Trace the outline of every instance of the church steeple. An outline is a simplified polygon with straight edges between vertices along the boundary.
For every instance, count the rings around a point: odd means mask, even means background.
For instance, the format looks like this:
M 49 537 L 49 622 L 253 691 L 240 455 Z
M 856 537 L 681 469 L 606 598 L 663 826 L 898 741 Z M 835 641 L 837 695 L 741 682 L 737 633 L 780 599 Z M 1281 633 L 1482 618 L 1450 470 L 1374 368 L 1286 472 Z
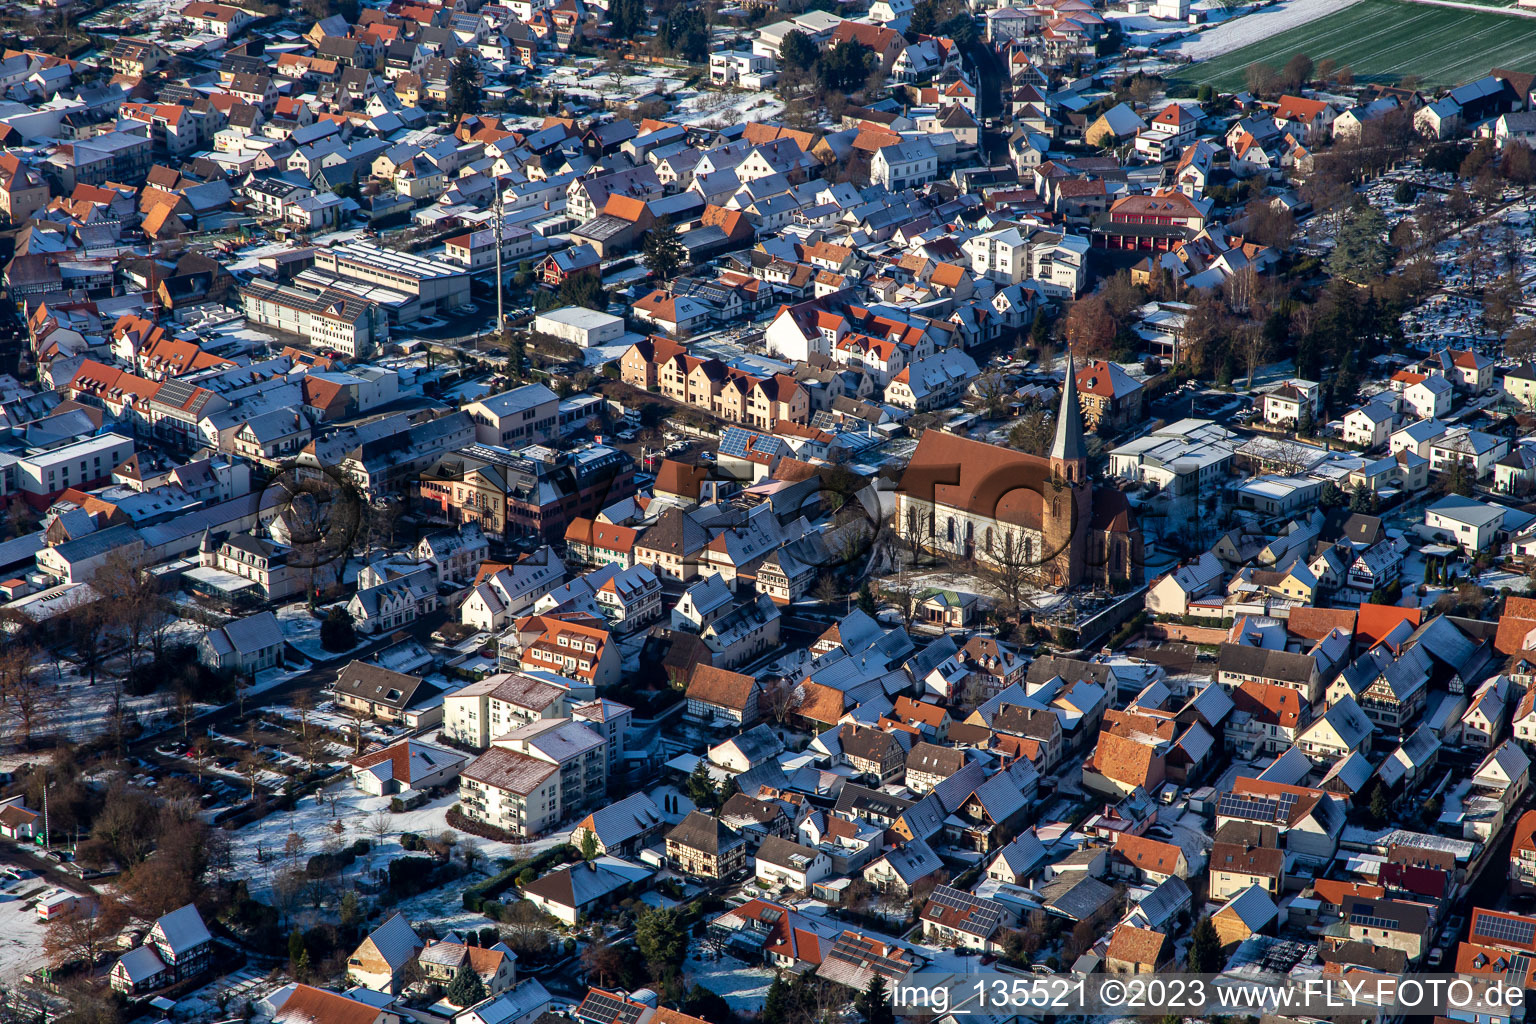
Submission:
M 1050 456 L 1052 472 L 1073 485 L 1081 483 L 1086 479 L 1086 454 L 1082 416 L 1075 378 L 1075 361 L 1070 348 L 1067 354 L 1066 373 Z

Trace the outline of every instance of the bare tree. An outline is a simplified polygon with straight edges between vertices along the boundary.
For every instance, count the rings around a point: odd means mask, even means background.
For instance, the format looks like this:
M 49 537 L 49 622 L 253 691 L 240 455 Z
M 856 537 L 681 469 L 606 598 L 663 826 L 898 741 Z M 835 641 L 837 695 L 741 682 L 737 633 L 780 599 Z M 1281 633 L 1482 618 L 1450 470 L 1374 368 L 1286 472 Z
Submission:
M 999 585 L 1013 615 L 1018 618 L 1022 613 L 1025 586 L 1039 568 L 1030 549 L 1030 541 L 1015 530 L 1005 529 L 1001 531 L 1001 538 L 993 540 L 988 554 L 994 565 Z
M 29 645 L 18 643 L 0 648 L 0 713 L 0 728 L 5 728 L 15 740 L 23 745 L 29 744 L 35 734 L 45 730 L 52 724 L 61 705 L 57 684 L 45 680 L 33 667 L 38 653 Z
M 777 724 L 783 725 L 797 705 L 797 687 L 789 678 L 782 676 L 773 676 L 763 682 L 761 703 Z
M 367 827 L 377 843 L 382 843 L 385 837 L 391 831 L 393 824 L 392 816 L 385 809 L 380 809 L 367 819 Z
M 308 691 L 301 691 L 292 698 L 291 705 L 299 717 L 301 728 L 301 740 L 307 742 L 309 738 L 308 728 L 310 716 L 314 710 L 313 701 Z
M 1267 353 L 1266 340 L 1261 325 L 1249 323 L 1244 325 L 1235 332 L 1235 339 L 1247 372 L 1247 389 L 1251 391 L 1257 369 L 1262 365 Z
M 304 740 L 302 744 L 303 755 L 310 770 L 315 771 L 320 764 L 326 761 L 330 746 L 324 736 L 318 733 Z
M 932 532 L 933 512 L 910 501 L 907 504 L 904 527 L 902 535 L 907 544 L 909 552 L 909 564 L 917 566 L 924 549 L 924 543 Z
M 136 670 L 146 631 L 151 626 L 151 613 L 157 601 L 156 582 L 148 573 L 141 554 L 119 549 L 107 555 L 92 577 L 93 588 L 103 597 L 111 622 L 121 630 L 127 646 L 129 676 Z
M 244 751 L 239 759 L 239 771 L 247 780 L 249 784 L 250 799 L 254 801 L 256 796 L 257 780 L 264 766 L 264 762 L 259 753 L 254 747 Z
M 103 648 L 102 628 L 105 620 L 105 609 L 101 601 L 91 601 L 76 607 L 69 615 L 69 635 L 81 668 L 86 671 L 89 685 L 95 686 Z
M 181 721 L 184 739 L 189 739 L 190 720 L 195 716 L 196 708 L 196 701 L 192 694 L 184 689 L 178 689 L 175 695 L 175 706 Z
M 126 910 L 120 900 L 110 893 L 100 893 L 93 904 L 83 901 L 49 924 L 43 942 L 44 950 L 55 963 L 78 961 L 94 966 L 106 952 L 115 947 L 117 936 L 127 922 Z

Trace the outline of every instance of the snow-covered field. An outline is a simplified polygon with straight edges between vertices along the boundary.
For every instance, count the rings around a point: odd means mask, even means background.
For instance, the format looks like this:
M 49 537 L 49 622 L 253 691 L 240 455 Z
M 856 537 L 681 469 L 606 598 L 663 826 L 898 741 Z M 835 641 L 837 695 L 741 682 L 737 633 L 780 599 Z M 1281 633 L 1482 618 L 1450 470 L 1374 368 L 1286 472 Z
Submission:
M 745 91 L 729 92 L 721 91 L 705 91 L 690 95 L 685 95 L 680 104 L 682 115 L 677 119 L 683 124 L 701 124 L 717 121 L 725 125 L 772 120 L 782 114 L 784 106 L 774 94 Z
M 1235 18 L 1190 38 L 1181 41 L 1173 47 L 1176 52 L 1198 60 L 1222 56 L 1242 47 L 1269 39 L 1324 16 L 1347 8 L 1360 0 L 1284 0 L 1279 4 Z
M 59 709 L 43 732 L 54 731 L 76 742 L 101 735 L 109 728 L 113 701 L 113 684 L 99 671 L 95 686 L 72 665 L 65 665 L 62 677 L 58 677 Z M 158 719 L 175 714 L 174 698 L 168 694 L 157 693 L 144 696 L 123 695 L 125 714 L 132 713 L 148 728 L 153 730 Z M 54 666 L 46 665 L 38 670 L 51 682 L 54 677 Z
M 304 797 L 292 811 L 271 814 L 236 833 L 234 875 L 250 878 L 252 894 L 258 896 L 270 892 L 273 877 L 283 865 L 283 849 L 290 835 L 298 835 L 303 842 L 299 865 L 337 839 L 346 846 L 358 839 L 367 839 L 372 847 L 370 853 L 354 862 L 347 872 L 352 876 L 387 867 L 388 863 L 403 853 L 399 838 L 406 831 L 426 836 L 447 829 L 446 812 L 458 799 L 451 792 L 409 812 L 389 814 L 390 798 L 365 795 L 346 781 L 333 784 L 317 796 Z M 527 855 L 565 842 L 570 834 L 562 831 L 524 844 L 516 850 L 508 844 L 460 834 L 459 843 L 475 845 L 490 861 L 515 855 Z M 388 814 L 389 822 L 381 842 L 373 831 L 370 822 L 380 810 Z M 441 907 L 457 912 L 457 901 L 453 907 Z M 434 917 L 429 906 L 425 916 Z M 330 797 L 336 796 L 334 810 Z
M 40 966 L 40 953 L 46 927 L 38 918 L 33 897 L 52 888 L 44 879 L 33 878 L 14 886 L 14 892 L 0 893 L 0 986 L 10 985 L 26 972 Z

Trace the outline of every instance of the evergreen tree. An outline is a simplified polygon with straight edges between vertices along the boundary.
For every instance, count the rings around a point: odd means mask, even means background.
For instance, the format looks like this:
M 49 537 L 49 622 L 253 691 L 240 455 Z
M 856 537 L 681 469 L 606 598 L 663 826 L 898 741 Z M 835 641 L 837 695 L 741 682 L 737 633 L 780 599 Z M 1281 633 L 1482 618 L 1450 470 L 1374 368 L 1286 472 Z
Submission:
M 1370 797 L 1369 812 L 1375 824 L 1379 826 L 1385 824 L 1390 814 L 1390 805 L 1387 793 L 1379 779 Z
M 288 945 L 290 964 L 290 972 L 296 980 L 302 980 L 308 976 L 309 956 L 303 933 L 300 929 L 296 928 L 290 934 Z
M 1049 325 L 1043 313 L 1037 311 L 1032 323 L 1029 334 L 1031 345 L 1037 349 L 1041 349 L 1049 341 Z
M 865 582 L 859 590 L 857 598 L 857 605 L 859 609 L 871 615 L 875 614 L 877 610 L 877 605 L 869 583 Z
M 445 997 L 449 1003 L 459 1007 L 470 1006 L 486 998 L 487 993 L 477 971 L 473 970 L 469 963 L 460 966 L 445 991 Z
M 705 760 L 700 759 L 686 782 L 685 791 L 690 800 L 700 809 L 711 810 L 715 807 L 718 797 L 718 792 L 706 766 Z
M 570 275 L 563 280 L 557 293 L 560 304 L 578 306 L 599 311 L 606 311 L 608 304 L 608 298 L 602 287 L 600 276 L 595 273 Z
M 351 615 L 342 607 L 338 606 L 330 609 L 321 623 L 320 636 L 322 647 L 329 651 L 346 651 L 356 644 L 355 630 Z
M 465 49 L 454 58 L 449 77 L 449 94 L 447 111 L 454 121 L 465 114 L 478 112 L 482 102 L 482 77 L 472 52 Z
M 1364 285 L 1386 273 L 1390 260 L 1390 250 L 1385 240 L 1387 225 L 1384 216 L 1374 207 L 1366 203 L 1357 207 L 1347 215 L 1336 237 L 1336 245 L 1327 262 L 1328 273 L 1357 285 Z
M 708 9 L 701 6 L 686 6 L 680 5 L 673 8 L 661 22 L 660 33 L 671 55 L 692 62 L 702 62 L 708 54 L 710 26 Z
M 632 39 L 642 31 L 648 28 L 648 15 L 643 0 L 613 0 L 609 9 L 609 16 L 614 37 L 620 39 Z
M 581 850 L 583 858 L 589 863 L 595 860 L 599 854 L 597 840 L 595 834 L 591 829 L 584 831 L 581 843 Z
M 681 1012 L 705 1021 L 709 1024 L 733 1024 L 737 1019 L 729 1004 L 721 995 L 696 983 L 688 991 L 681 1004 Z
M 647 235 L 644 243 L 642 261 L 654 276 L 664 282 L 670 281 L 680 268 L 688 262 L 689 256 L 687 248 L 683 245 L 669 219 L 664 217 L 654 225 Z
M 819 57 L 819 52 L 816 46 L 804 32 L 799 30 L 793 30 L 785 34 L 781 42 L 779 60 L 781 67 L 789 69 L 807 72 L 814 70 Z
M 932 35 L 938 27 L 937 8 L 936 0 L 924 0 L 913 8 L 907 35 L 909 42 L 916 42 L 918 37 Z
M 847 93 L 855 91 L 863 85 L 876 60 L 874 52 L 867 47 L 850 41 L 836 46 L 820 59 L 817 70 L 819 82 L 824 90 Z
M 1190 973 L 1217 973 L 1221 966 L 1221 944 L 1220 939 L 1209 917 L 1202 917 L 1191 932 L 1191 944 L 1188 956 L 1188 968 Z
M 854 1007 L 864 1024 L 895 1024 L 895 1015 L 890 1003 L 884 978 L 877 973 L 863 993 L 855 999 Z
M 781 975 L 776 974 L 765 997 L 760 1019 L 762 1024 L 789 1024 L 796 1005 L 794 991 Z
M 659 977 L 671 976 L 680 966 L 686 953 L 688 937 L 679 908 L 667 908 L 642 911 L 635 925 L 635 945 Z
M 507 352 L 507 373 L 512 382 L 517 383 L 523 381 L 526 356 L 526 347 L 524 339 L 520 333 L 505 331 L 505 344 Z

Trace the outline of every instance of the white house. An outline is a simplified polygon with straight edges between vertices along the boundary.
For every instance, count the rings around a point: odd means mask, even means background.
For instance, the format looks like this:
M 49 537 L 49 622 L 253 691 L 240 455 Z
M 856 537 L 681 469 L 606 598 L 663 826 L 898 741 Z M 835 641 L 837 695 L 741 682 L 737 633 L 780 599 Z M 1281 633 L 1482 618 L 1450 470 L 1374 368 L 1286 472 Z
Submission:
M 353 783 L 358 789 L 375 796 L 388 796 L 411 791 L 424 791 L 453 782 L 469 758 L 465 754 L 415 739 L 406 739 L 380 750 L 365 754 L 350 761 Z
M 1224 573 L 1221 563 L 1212 552 L 1206 551 L 1195 561 L 1179 567 L 1159 577 L 1152 583 L 1146 598 L 1147 609 L 1155 614 L 1182 615 L 1188 614 L 1190 602 L 1215 590 L 1222 580 Z
M 1371 401 L 1345 415 L 1343 422 L 1343 440 L 1369 450 L 1387 443 L 1397 413 L 1388 404 L 1378 401 Z
M 870 161 L 871 180 L 894 192 L 926 184 L 937 176 L 938 166 L 938 153 L 926 139 L 919 138 L 881 147 Z
M 1402 392 L 1404 404 L 1411 413 L 1421 419 L 1434 419 L 1449 412 L 1452 406 L 1454 395 L 1454 385 L 1445 377 L 1438 375 L 1430 375 L 1405 386 Z
M 755 875 L 760 884 L 769 888 L 787 887 L 797 892 L 808 893 L 814 883 L 826 877 L 831 869 L 831 859 L 822 849 L 803 845 L 788 839 L 770 835 L 764 838 L 755 855 Z
M 1467 467 L 1474 479 L 1480 479 L 1492 472 L 1494 465 L 1508 453 L 1508 440 L 1468 428 L 1459 427 L 1448 430 L 1429 444 L 1430 471 L 1435 472 L 1445 472 L 1454 464 L 1459 463 Z
M 249 676 L 283 664 L 284 636 L 275 615 L 268 610 L 210 629 L 200 637 L 197 644 L 199 662 L 217 672 L 229 672 Z
M 1425 509 L 1424 531 L 1431 537 L 1446 539 L 1453 543 L 1459 542 L 1469 551 L 1483 550 L 1492 544 L 1503 524 L 1506 509 L 1459 495 L 1448 495 Z

